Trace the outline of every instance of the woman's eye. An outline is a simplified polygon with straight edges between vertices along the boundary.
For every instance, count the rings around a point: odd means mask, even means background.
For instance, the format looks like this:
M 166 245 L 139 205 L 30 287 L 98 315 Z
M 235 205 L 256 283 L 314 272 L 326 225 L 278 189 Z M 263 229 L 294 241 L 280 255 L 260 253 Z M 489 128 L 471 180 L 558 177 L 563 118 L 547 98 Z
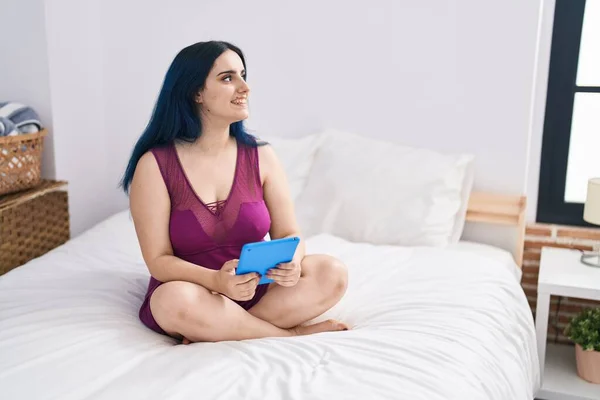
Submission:
M 232 77 L 231 75 L 227 75 L 227 77 L 226 75 L 224 79 L 223 77 L 223 81 L 230 82 L 231 82 Z M 243 80 L 246 80 L 246 74 L 244 74 L 241 76 Z

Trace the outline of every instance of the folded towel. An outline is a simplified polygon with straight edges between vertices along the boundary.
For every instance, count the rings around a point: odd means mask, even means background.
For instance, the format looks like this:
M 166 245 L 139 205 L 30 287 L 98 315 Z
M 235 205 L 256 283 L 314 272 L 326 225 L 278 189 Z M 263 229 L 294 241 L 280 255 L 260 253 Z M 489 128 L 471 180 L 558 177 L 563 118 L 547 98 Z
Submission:
M 0 137 L 5 136 L 15 136 L 15 135 L 19 134 L 19 132 L 13 122 L 7 118 L 3 117 L 0 116 Z
M 43 127 L 37 114 L 32 108 L 22 104 L 14 102 L 0 102 L 0 118 L 5 118 L 12 122 L 16 128 L 17 133 L 32 133 L 39 132 Z M 9 134 L 4 134 L 0 133 L 0 136 L 6 136 Z

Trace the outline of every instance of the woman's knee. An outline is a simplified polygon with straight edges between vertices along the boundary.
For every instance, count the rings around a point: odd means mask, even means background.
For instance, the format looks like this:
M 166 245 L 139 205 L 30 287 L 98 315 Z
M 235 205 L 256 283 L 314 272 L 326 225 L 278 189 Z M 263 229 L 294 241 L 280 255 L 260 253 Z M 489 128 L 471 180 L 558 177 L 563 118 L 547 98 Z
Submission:
M 325 258 L 322 263 L 319 269 L 319 272 L 321 283 L 326 285 L 331 296 L 338 297 L 342 297 L 346 292 L 348 284 L 348 270 L 346 265 L 336 258 L 330 257 Z
M 150 307 L 153 315 L 158 324 L 167 332 L 176 330 L 180 325 L 190 321 L 199 322 L 201 314 L 197 312 L 199 308 L 198 305 L 203 302 L 204 297 L 206 301 L 212 295 L 207 289 L 194 283 L 182 281 L 173 281 L 164 283 L 155 290 L 150 300 Z

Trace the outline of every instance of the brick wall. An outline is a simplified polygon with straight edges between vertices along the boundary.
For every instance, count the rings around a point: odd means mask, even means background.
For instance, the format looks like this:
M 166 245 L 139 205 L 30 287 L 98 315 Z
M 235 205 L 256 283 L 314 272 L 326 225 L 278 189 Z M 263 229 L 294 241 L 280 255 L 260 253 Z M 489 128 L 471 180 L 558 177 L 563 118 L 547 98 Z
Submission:
M 590 228 L 582 228 L 566 226 L 545 224 L 532 224 L 527 226 L 525 240 L 522 286 L 526 294 L 534 316 L 535 312 L 537 295 L 537 282 L 539 270 L 539 265 L 542 247 L 556 247 L 586 250 L 592 250 L 600 245 L 600 229 Z M 600 302 L 574 298 L 551 296 L 551 307 L 548 325 L 548 341 L 554 343 L 571 343 L 562 333 L 565 327 L 572 317 L 584 307 L 600 306 Z

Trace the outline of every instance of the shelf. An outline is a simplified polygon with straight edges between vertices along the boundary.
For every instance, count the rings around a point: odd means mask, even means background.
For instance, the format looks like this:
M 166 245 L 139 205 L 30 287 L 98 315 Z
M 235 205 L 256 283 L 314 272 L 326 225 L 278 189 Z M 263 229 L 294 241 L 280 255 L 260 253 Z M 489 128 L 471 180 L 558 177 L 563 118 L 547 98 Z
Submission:
M 545 370 L 542 389 L 536 395 L 536 399 L 545 400 L 600 400 L 600 384 L 592 384 L 580 378 L 577 374 L 575 356 L 575 350 L 573 346 L 552 344 L 547 344 Z

